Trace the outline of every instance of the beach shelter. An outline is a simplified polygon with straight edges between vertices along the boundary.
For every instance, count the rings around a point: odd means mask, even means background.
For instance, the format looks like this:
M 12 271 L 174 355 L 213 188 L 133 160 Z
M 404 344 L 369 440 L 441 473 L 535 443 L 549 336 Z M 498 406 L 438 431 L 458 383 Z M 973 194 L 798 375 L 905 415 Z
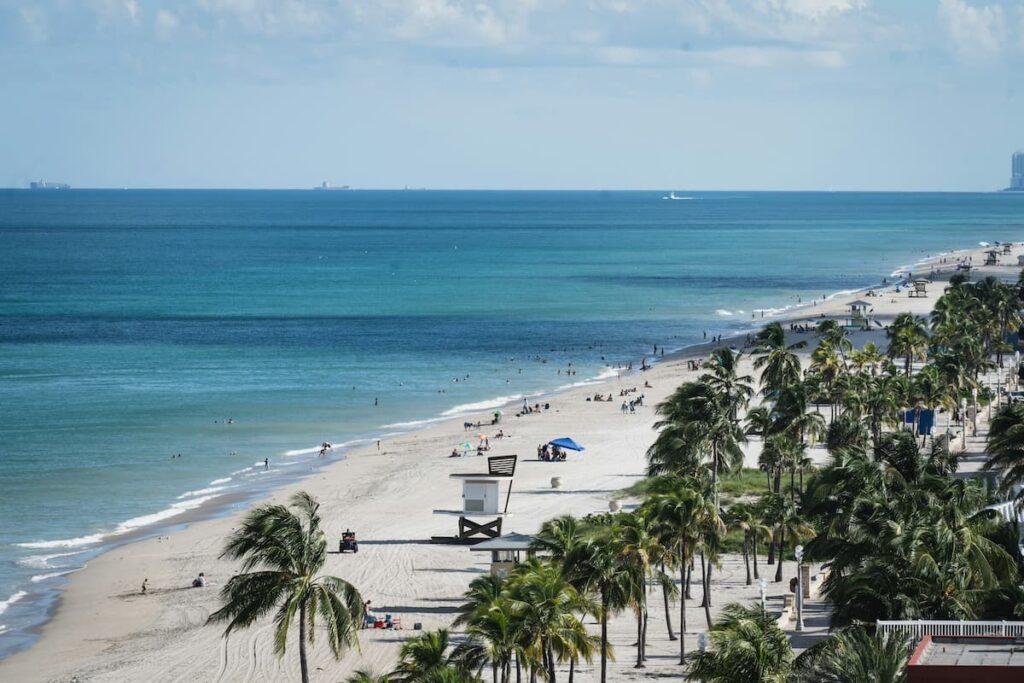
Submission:
M 999 251 L 995 250 L 990 250 L 985 252 L 986 256 L 985 265 L 997 265 L 998 261 Z
M 920 297 L 927 296 L 927 287 L 930 282 L 925 279 L 917 279 L 913 281 L 913 288 L 908 295 L 911 297 Z
M 491 552 L 491 574 L 502 577 L 507 577 L 514 567 L 521 562 L 523 553 L 529 559 L 535 555 L 534 542 L 534 537 L 513 532 L 475 544 L 470 550 L 476 552 Z
M 581 452 L 585 451 L 586 448 L 576 442 L 571 438 L 567 437 L 562 437 L 548 442 L 549 445 L 558 447 L 563 449 Z

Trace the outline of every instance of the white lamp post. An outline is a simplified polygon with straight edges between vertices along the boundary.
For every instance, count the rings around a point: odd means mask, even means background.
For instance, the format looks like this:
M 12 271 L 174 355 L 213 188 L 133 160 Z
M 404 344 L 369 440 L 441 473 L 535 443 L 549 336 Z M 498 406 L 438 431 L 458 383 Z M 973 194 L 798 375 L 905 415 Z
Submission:
M 760 598 L 762 611 L 763 615 L 766 611 L 766 592 L 768 581 L 763 577 L 758 579 L 758 584 L 760 592 Z
M 977 421 L 978 395 L 977 388 L 972 388 L 972 403 L 973 407 L 972 426 L 972 433 L 977 434 Z
M 967 400 L 964 396 L 961 400 L 961 411 L 962 433 L 962 450 L 966 450 L 966 418 Z

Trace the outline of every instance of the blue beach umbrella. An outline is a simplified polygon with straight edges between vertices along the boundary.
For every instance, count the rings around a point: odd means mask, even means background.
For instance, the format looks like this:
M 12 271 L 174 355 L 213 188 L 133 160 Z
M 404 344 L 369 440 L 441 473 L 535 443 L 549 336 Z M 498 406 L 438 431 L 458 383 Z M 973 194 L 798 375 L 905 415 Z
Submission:
M 585 451 L 584 447 L 576 442 L 572 438 L 564 437 L 550 441 L 548 445 L 556 446 L 561 448 L 580 452 Z

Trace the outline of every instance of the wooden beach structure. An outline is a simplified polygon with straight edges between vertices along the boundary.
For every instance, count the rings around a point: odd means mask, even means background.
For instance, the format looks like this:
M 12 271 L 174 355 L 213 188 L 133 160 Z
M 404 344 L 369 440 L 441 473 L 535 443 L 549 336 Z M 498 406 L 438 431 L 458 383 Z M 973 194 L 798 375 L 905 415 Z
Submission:
M 849 313 L 846 319 L 846 326 L 863 329 L 869 329 L 871 325 L 871 319 L 870 312 L 872 307 L 872 303 L 862 300 L 856 300 L 846 305 L 849 309 Z
M 909 297 L 913 298 L 920 297 L 927 297 L 927 287 L 930 283 L 930 281 L 926 279 L 917 279 L 912 282 L 913 286 L 909 293 Z
M 984 265 L 989 266 L 994 265 L 998 265 L 998 261 L 999 251 L 994 249 L 985 252 L 986 256 L 985 260 Z
M 1002 246 L 1002 254 L 1006 255 L 1010 255 L 1012 252 L 1012 243 L 1004 243 L 1000 246 Z
M 488 469 L 486 473 L 452 473 L 450 478 L 462 481 L 462 503 L 459 509 L 434 509 L 434 514 L 454 516 L 458 517 L 458 533 L 453 536 L 435 536 L 430 539 L 432 543 L 472 545 L 488 539 L 494 539 L 501 535 L 503 517 L 507 516 L 518 455 L 504 455 L 488 457 Z M 507 481 L 507 488 L 502 502 L 502 487 Z
M 536 554 L 533 545 L 535 539 L 531 536 L 515 533 L 510 533 L 499 537 L 477 543 L 469 549 L 474 552 L 491 552 L 490 574 L 504 578 L 507 577 L 514 567 L 522 561 L 524 554 L 526 559 L 533 558 Z

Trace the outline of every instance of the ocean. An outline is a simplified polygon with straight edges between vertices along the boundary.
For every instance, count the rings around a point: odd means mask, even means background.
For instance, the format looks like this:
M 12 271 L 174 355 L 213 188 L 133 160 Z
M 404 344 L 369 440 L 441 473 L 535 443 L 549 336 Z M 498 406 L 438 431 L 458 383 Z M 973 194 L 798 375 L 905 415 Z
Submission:
M 678 202 L 659 192 L 255 191 L 33 191 L 0 190 L 0 519 L 0 656 L 29 645 L 69 574 L 110 545 L 173 528 L 196 514 L 218 514 L 341 456 L 347 447 L 442 418 L 486 409 L 612 374 L 614 365 L 649 357 L 655 346 L 673 351 L 712 335 L 746 331 L 799 302 L 878 284 L 926 256 L 987 241 L 1024 241 L 1024 194 L 684 193 Z M 318 446 L 326 440 L 337 447 L 321 460 Z

